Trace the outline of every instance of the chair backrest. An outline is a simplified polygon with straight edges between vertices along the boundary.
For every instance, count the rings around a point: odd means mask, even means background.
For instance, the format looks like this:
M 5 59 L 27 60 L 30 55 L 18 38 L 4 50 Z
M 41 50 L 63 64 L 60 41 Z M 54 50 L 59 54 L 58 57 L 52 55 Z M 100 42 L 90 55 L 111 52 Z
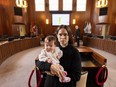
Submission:
M 86 85 L 88 73 L 89 72 L 85 71 L 83 72 L 82 72 L 80 80 L 76 82 L 76 87 L 86 87 Z

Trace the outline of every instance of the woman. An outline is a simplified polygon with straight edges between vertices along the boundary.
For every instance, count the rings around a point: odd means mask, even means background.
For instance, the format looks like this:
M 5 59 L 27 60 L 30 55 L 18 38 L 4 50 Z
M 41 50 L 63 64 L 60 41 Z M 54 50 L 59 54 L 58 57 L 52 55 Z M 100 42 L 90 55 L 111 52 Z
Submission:
M 45 71 L 52 71 L 50 72 L 54 75 L 47 75 L 47 77 L 45 83 L 45 87 L 74 87 L 76 85 L 76 81 L 79 81 L 80 80 L 81 72 L 81 60 L 80 55 L 77 49 L 71 45 L 73 44 L 72 41 L 72 36 L 71 31 L 69 27 L 65 25 L 60 25 L 62 26 L 59 26 L 55 33 L 58 40 L 58 45 L 63 52 L 63 55 L 60 60 L 60 65 L 58 64 L 52 64 L 45 62 L 41 62 L 39 61 L 38 60 L 37 65 L 40 69 L 40 70 Z M 63 83 L 59 82 L 58 76 L 59 77 L 63 79 L 64 79 L 63 77 L 63 73 L 61 69 L 62 66 L 66 72 L 67 71 L 68 76 L 67 74 L 67 76 L 71 78 L 71 81 L 67 83 Z

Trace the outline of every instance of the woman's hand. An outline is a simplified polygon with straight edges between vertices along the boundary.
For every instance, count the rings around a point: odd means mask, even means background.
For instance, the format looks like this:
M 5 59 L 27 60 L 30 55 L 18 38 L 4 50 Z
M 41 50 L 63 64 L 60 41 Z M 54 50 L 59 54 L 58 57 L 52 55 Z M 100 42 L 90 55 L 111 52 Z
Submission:
M 57 64 L 52 64 L 50 68 L 52 74 L 54 74 L 60 78 L 62 80 L 64 80 L 64 74 L 62 70 L 63 68 L 61 65 Z

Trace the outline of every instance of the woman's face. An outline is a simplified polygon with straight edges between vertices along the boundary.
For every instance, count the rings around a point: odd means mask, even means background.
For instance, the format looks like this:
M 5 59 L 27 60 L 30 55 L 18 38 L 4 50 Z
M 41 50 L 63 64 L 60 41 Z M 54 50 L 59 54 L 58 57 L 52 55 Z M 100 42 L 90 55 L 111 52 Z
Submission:
M 67 33 L 66 29 L 62 28 L 58 31 L 57 37 L 60 44 L 60 45 L 64 47 L 68 45 L 69 38 L 68 31 Z

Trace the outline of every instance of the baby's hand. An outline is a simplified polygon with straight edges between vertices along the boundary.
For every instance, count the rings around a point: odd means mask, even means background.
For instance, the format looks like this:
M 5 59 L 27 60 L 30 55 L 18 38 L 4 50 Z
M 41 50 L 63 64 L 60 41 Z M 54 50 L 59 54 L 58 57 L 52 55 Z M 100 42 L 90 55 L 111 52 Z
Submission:
M 49 63 L 53 63 L 53 60 L 50 58 L 48 58 L 47 61 Z

